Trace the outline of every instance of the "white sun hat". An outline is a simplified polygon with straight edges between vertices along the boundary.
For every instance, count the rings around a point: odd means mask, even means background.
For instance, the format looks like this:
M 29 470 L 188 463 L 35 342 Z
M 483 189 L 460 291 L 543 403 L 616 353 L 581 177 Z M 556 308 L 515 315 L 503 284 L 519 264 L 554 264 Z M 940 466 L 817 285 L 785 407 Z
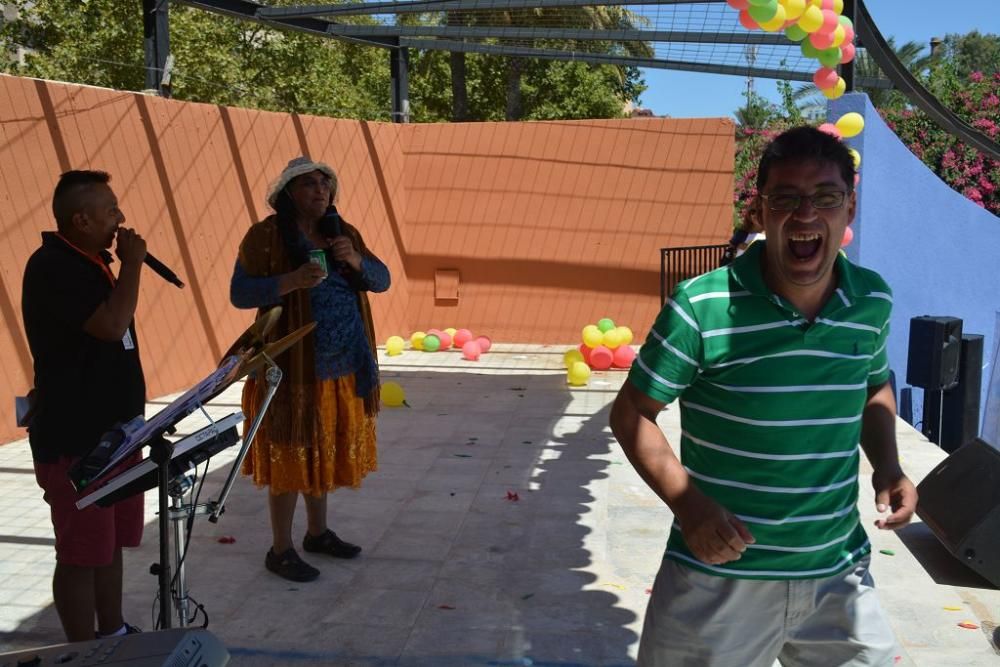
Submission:
M 320 171 L 331 179 L 331 193 L 335 197 L 337 192 L 338 184 L 336 175 L 332 168 L 325 163 L 313 161 L 307 157 L 301 156 L 290 160 L 280 175 L 271 185 L 268 190 L 266 200 L 268 205 L 273 209 L 279 194 L 288 184 L 292 180 L 298 176 L 316 171 Z

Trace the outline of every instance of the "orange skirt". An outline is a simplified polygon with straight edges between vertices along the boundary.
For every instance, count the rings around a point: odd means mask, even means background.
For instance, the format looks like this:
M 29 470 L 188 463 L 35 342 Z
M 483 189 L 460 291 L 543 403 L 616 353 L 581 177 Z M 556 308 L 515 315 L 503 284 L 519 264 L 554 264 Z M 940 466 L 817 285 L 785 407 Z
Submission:
M 243 474 L 251 475 L 258 486 L 268 486 L 274 495 L 298 491 L 313 496 L 318 496 L 344 486 L 357 488 L 366 475 L 377 468 L 376 437 L 376 419 L 365 412 L 363 399 L 356 395 L 354 374 L 320 382 L 316 385 L 315 412 L 305 417 L 313 422 L 302 431 L 311 434 L 310 442 L 283 442 L 281 436 L 264 428 L 259 429 L 242 467 Z M 264 394 L 249 377 L 243 391 L 242 407 L 247 429 L 259 411 Z

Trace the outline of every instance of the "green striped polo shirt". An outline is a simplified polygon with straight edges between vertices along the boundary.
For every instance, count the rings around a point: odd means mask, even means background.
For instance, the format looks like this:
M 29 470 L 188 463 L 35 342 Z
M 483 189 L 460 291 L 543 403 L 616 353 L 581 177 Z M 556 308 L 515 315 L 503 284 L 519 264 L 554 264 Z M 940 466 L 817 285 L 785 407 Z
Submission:
M 703 563 L 690 554 L 675 520 L 667 545 L 666 556 L 708 573 L 729 577 L 763 579 L 818 578 L 835 575 L 857 562 L 871 550 L 857 511 L 860 424 L 869 388 L 889 381 L 886 345 L 892 301 L 890 289 L 877 273 L 854 265 L 841 254 L 836 258 L 837 289 L 812 323 L 766 287 L 760 268 L 766 241 L 752 244 L 743 255 L 724 267 L 681 283 L 659 315 L 630 372 L 629 380 L 652 399 L 668 403 L 679 397 L 682 433 L 680 459 L 695 484 L 745 523 L 757 541 L 736 561 L 716 566 Z

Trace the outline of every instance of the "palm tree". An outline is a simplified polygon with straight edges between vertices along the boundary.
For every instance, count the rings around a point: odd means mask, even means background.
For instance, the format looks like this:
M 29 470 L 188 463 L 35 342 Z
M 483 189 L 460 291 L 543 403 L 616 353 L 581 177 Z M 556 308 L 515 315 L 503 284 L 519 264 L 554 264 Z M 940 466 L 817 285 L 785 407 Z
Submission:
M 936 61 L 937 56 L 933 54 L 924 54 L 925 46 L 919 42 L 909 41 L 897 48 L 893 37 L 886 41 L 899 60 L 911 73 L 918 74 L 928 69 Z M 859 85 L 856 90 L 866 93 L 874 106 L 879 109 L 903 107 L 907 104 L 906 98 L 897 89 L 869 88 Z M 805 84 L 796 89 L 794 96 L 795 101 L 805 100 L 803 107 L 804 113 L 819 111 L 819 116 L 824 114 L 826 106 L 826 99 L 813 84 Z M 853 62 L 856 80 L 867 78 L 887 78 L 867 51 L 859 49 Z

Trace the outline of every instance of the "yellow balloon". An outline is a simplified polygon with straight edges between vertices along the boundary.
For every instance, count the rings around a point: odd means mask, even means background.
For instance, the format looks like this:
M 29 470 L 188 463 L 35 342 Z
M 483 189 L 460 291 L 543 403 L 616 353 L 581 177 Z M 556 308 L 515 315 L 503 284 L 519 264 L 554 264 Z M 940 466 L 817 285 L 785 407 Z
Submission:
M 854 164 L 856 170 L 860 168 L 862 159 L 860 154 L 857 150 L 853 149 L 849 149 L 849 153 L 850 153 L 853 160 Z
M 776 14 L 769 20 L 758 24 L 765 32 L 775 32 L 784 28 L 786 21 L 786 11 L 784 6 L 778 4 Z
M 625 326 L 619 326 L 618 329 L 622 337 L 622 344 L 627 345 L 631 344 L 633 340 L 634 335 L 632 331 L 629 327 Z
M 449 327 L 444 330 L 451 338 L 454 338 L 454 336 L 457 331 L 457 329 Z
M 833 42 L 830 48 L 839 47 L 843 44 L 846 37 L 846 32 L 843 26 L 838 24 L 835 29 L 833 33 Z
M 383 403 L 389 407 L 398 407 L 406 404 L 405 393 L 402 387 L 396 382 L 389 381 L 381 384 L 380 391 L 380 396 Z
M 843 0 L 834 0 L 833 7 L 834 12 L 839 15 L 843 14 L 844 4 Z
M 392 336 L 387 339 L 386 346 L 386 351 L 389 356 L 395 356 L 402 353 L 405 344 L 403 339 L 398 336 Z
M 602 344 L 604 335 L 596 325 L 588 325 L 583 329 L 582 336 L 584 344 L 592 348 Z
M 786 20 L 798 20 L 806 9 L 806 0 L 785 0 L 784 5 L 786 13 Z
M 856 112 L 849 112 L 840 117 L 835 124 L 840 131 L 843 137 L 848 138 L 854 137 L 862 132 L 864 128 L 864 119 L 862 115 Z
M 823 25 L 824 17 L 821 10 L 815 6 L 808 6 L 805 10 L 797 22 L 798 26 L 807 33 L 813 33 Z
M 823 95 L 829 99 L 836 99 L 842 96 L 846 89 L 846 83 L 843 78 L 839 78 L 837 84 L 832 87 L 821 91 Z
M 623 342 L 622 335 L 617 328 L 608 331 L 603 334 L 603 345 L 613 350 L 619 347 Z
M 426 336 L 426 333 L 422 331 L 417 331 L 412 334 L 410 338 L 411 345 L 413 349 L 422 350 L 423 346 L 422 344 L 423 340 Z
M 563 360 L 564 365 L 567 369 L 571 368 L 574 363 L 578 361 L 583 362 L 584 358 L 581 352 L 576 348 L 571 348 L 564 353 Z
M 579 386 L 585 385 L 590 377 L 591 371 L 588 365 L 582 361 L 577 361 L 570 367 L 567 374 L 567 378 L 570 385 Z

